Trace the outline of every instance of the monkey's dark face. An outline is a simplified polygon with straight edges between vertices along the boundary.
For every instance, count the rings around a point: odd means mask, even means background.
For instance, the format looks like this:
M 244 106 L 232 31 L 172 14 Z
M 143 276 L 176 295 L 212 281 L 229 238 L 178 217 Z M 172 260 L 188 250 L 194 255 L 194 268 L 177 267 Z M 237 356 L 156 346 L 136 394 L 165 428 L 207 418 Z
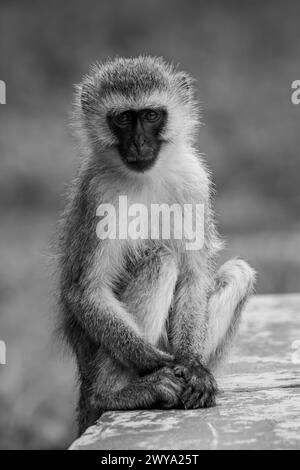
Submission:
M 107 116 L 109 126 L 118 141 L 117 147 L 121 157 L 127 167 L 137 172 L 143 172 L 151 168 L 154 164 L 158 156 L 163 140 L 161 136 L 167 120 L 167 112 L 165 108 L 148 108 L 140 110 L 127 110 L 117 114 L 112 113 Z

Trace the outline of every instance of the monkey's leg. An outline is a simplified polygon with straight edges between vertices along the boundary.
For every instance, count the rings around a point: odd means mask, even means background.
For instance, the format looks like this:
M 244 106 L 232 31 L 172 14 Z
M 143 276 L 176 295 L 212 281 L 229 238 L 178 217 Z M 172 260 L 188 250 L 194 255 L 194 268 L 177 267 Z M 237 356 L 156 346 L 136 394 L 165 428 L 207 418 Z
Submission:
M 187 387 L 181 398 L 186 408 L 196 408 L 214 405 L 214 395 L 216 390 L 216 386 L 212 377 L 206 367 L 210 369 L 216 365 L 219 360 L 223 357 L 236 331 L 242 308 L 253 289 L 255 278 L 255 273 L 251 267 L 245 262 L 239 259 L 235 259 L 227 262 L 219 270 L 216 277 L 216 289 L 211 295 L 208 301 L 207 308 L 208 315 L 205 330 L 200 316 L 193 318 L 198 318 L 199 325 L 194 325 L 195 330 L 200 329 L 206 333 L 206 337 L 202 343 L 197 345 L 199 353 L 200 363 L 195 367 L 196 373 L 192 374 L 186 374 Z M 199 289 L 192 292 L 194 305 L 196 305 L 195 292 L 202 298 L 203 292 L 198 284 Z M 193 340 L 193 337 L 189 334 L 187 339 Z M 195 341 L 193 341 L 193 346 L 195 349 Z M 178 319 L 174 322 L 178 325 Z M 179 373 L 183 371 L 179 368 Z
M 161 348 L 168 349 L 167 328 L 167 322 L 177 280 L 178 274 L 178 270 L 177 265 L 173 257 L 161 250 L 155 253 L 141 261 L 121 297 L 122 302 L 134 317 L 141 330 L 144 337 L 153 345 Z
M 250 294 L 253 292 L 255 280 L 255 271 L 244 261 L 240 259 L 232 259 L 221 266 L 216 277 L 216 288 L 209 299 L 208 306 L 208 324 L 205 357 L 206 357 L 205 363 L 210 368 L 214 368 L 225 355 L 231 343 L 236 332 L 244 305 Z

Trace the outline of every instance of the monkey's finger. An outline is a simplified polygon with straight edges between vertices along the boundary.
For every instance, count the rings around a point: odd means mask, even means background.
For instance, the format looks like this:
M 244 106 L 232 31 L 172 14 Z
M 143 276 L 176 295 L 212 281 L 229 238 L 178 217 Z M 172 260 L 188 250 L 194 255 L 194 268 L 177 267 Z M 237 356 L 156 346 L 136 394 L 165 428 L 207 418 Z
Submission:
M 200 396 L 198 392 L 194 391 L 187 401 L 186 405 L 188 409 L 193 409 L 200 408 Z
M 203 396 L 201 400 L 203 409 L 204 408 L 207 408 L 216 406 L 216 398 L 215 394 L 211 393 L 208 393 Z
M 179 394 L 175 393 L 177 392 L 172 391 L 166 387 L 161 386 L 158 391 L 158 394 L 160 407 L 165 408 L 171 408 L 178 407 L 180 404 Z
M 192 409 L 203 408 L 207 408 L 212 407 L 216 405 L 215 395 L 213 391 L 204 389 L 200 393 L 199 391 L 195 391 L 190 398 L 187 403 L 188 408 Z
M 185 409 L 187 409 L 187 404 L 190 397 L 193 391 L 193 388 L 189 386 L 189 387 L 186 388 L 184 392 L 181 396 L 180 398 L 183 404 Z
M 216 405 L 215 399 L 208 394 L 204 394 L 203 396 L 199 396 L 197 400 L 193 403 L 192 403 L 191 407 L 194 409 L 199 408 L 208 408 L 212 407 Z
M 177 376 L 176 375 L 173 370 L 169 369 L 165 370 L 167 371 L 164 370 L 164 376 L 162 380 L 163 382 L 170 383 L 174 384 L 174 386 L 179 387 L 181 390 L 185 383 L 185 382 L 184 378 Z
M 188 398 L 187 405 L 188 409 L 193 409 L 204 408 L 208 407 L 206 405 L 206 394 L 202 394 L 197 391 L 194 391 L 194 392 L 189 399 Z
M 165 386 L 176 393 L 176 394 L 180 395 L 181 394 L 183 389 L 183 385 L 181 382 L 177 382 L 168 380 L 169 381 L 164 381 L 163 384 Z
M 191 378 L 189 382 L 190 385 L 194 387 L 195 390 L 202 394 L 206 391 L 213 393 L 211 394 L 216 394 L 217 392 L 217 385 L 215 381 L 211 376 L 207 375 L 200 377 L 194 374 Z
M 161 408 L 166 409 L 179 408 L 181 403 L 179 398 L 177 396 L 175 400 L 169 400 L 171 401 L 161 403 Z
M 191 374 L 189 370 L 184 366 L 180 365 L 176 365 L 174 368 L 174 373 L 176 377 L 180 377 L 184 379 L 186 382 L 190 380 L 191 376 Z

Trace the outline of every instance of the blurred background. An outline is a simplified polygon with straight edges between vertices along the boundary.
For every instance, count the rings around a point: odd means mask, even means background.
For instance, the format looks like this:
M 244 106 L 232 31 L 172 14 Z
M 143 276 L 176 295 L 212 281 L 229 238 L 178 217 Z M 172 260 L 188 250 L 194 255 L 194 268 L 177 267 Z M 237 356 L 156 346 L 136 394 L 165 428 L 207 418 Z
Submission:
M 202 102 L 205 125 L 199 133 L 199 150 L 205 154 L 217 188 L 216 208 L 220 232 L 228 242 L 223 258 L 239 254 L 250 261 L 259 273 L 257 293 L 285 293 L 299 291 L 300 281 L 300 106 L 291 104 L 291 83 L 300 78 L 300 1 L 248 1 L 150 0 L 103 1 L 99 0 L 45 1 L 0 0 L 0 78 L 7 84 L 7 105 L 0 105 L 0 337 L 7 345 L 7 366 L 0 365 L 0 448 L 47 449 L 67 447 L 74 437 L 75 378 L 73 361 L 63 354 L 52 336 L 55 312 L 50 244 L 59 212 L 64 204 L 62 193 L 79 163 L 67 125 L 74 85 L 93 61 L 116 55 L 132 56 L 141 53 L 161 55 L 178 63 L 198 80 L 198 95 Z

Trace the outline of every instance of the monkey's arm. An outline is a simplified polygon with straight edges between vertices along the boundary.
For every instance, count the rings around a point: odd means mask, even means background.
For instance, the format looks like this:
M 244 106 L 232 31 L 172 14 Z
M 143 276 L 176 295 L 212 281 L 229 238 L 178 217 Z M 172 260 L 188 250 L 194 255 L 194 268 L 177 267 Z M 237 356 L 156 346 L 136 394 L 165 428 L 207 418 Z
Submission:
M 135 321 L 122 305 L 115 297 L 111 289 L 107 287 L 102 286 L 100 281 L 98 287 L 92 283 L 80 288 L 75 285 L 65 293 L 65 299 L 72 312 L 81 326 L 90 337 L 95 344 L 104 347 L 115 360 L 124 365 L 135 369 L 138 373 L 143 374 L 147 373 L 165 366 L 170 366 L 174 364 L 174 357 L 158 349 L 153 346 L 143 338 Z
M 184 362 L 193 359 L 204 360 L 205 347 L 205 343 L 207 335 L 207 302 L 209 283 L 209 276 L 204 262 L 202 269 L 192 265 L 185 265 L 181 271 L 176 288 L 173 308 L 170 320 L 170 339 L 173 351 L 177 359 Z
M 186 260 L 183 264 L 175 293 L 174 304 L 170 320 L 170 326 L 169 330 L 171 346 L 177 362 L 185 367 L 183 371 L 187 384 L 186 390 L 181 398 L 185 408 L 198 408 L 214 406 L 217 386 L 213 376 L 205 366 L 205 359 L 207 331 L 207 302 L 209 287 L 209 274 L 205 257 L 201 257 L 196 263 L 190 263 Z M 198 254 L 194 253 L 196 259 Z
M 61 244 L 62 257 L 60 262 L 61 266 L 61 302 L 67 315 L 74 317 L 95 345 L 103 347 L 117 361 L 141 374 L 148 373 L 165 366 L 173 365 L 174 357 L 156 348 L 143 338 L 132 315 L 116 297 L 113 291 L 113 283 L 108 280 L 109 276 L 108 272 L 112 263 L 111 257 L 118 249 L 108 253 L 105 247 L 96 235 L 97 219 L 95 215 L 99 200 L 95 196 L 96 188 L 100 186 L 95 178 L 93 185 L 87 177 L 85 185 L 90 187 L 89 191 L 83 188 L 76 194 L 71 206 L 64 219 L 64 234 Z

